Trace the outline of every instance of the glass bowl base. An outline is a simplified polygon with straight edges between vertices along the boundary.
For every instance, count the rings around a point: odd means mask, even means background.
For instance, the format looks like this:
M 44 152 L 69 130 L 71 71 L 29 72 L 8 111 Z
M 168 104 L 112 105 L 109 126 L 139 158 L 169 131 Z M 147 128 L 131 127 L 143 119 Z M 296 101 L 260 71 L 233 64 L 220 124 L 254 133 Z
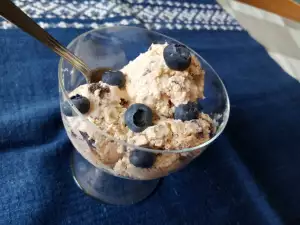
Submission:
M 94 166 L 85 159 L 75 150 L 73 150 L 71 158 L 71 166 L 73 177 L 75 181 L 79 188 L 83 190 L 86 194 L 102 202 L 102 203 L 118 205 L 129 205 L 134 204 L 143 200 L 149 196 L 156 188 L 160 180 L 161 179 L 147 180 L 134 180 L 122 178 L 113 175 L 105 171 Z

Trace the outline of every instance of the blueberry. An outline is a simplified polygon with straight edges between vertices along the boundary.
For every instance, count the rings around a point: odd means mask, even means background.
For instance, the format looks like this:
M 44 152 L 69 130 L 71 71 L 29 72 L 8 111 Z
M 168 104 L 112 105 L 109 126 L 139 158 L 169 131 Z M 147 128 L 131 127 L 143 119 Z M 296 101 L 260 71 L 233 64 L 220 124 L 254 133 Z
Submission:
M 150 152 L 143 151 L 139 150 L 133 150 L 130 154 L 129 159 L 131 164 L 132 164 L 137 167 L 144 168 L 150 168 L 154 164 L 156 156 L 154 153 Z
M 183 121 L 187 121 L 195 119 L 199 118 L 198 117 L 199 112 L 198 114 L 197 104 L 193 102 L 189 102 L 186 104 L 182 104 L 176 107 L 175 110 L 175 116 L 174 114 L 175 119 L 181 120 Z
M 102 82 L 103 82 L 110 85 L 115 86 L 119 86 L 117 87 L 121 88 L 123 87 L 125 83 L 125 79 L 124 74 L 120 71 L 107 71 L 103 73 L 102 78 Z
M 133 131 L 134 132 L 141 132 L 147 128 L 147 127 L 152 125 L 152 110 L 147 106 L 143 104 L 132 104 L 127 110 L 125 113 L 125 122 L 129 129 Z
M 73 96 L 70 98 L 72 102 L 79 111 L 83 114 L 87 113 L 89 111 L 90 107 L 90 103 L 89 99 L 78 94 L 74 96 Z M 67 101 L 65 101 L 62 105 L 62 112 L 67 116 L 76 116 L 71 107 Z
M 188 68 L 191 62 L 191 56 L 190 52 L 185 46 L 178 44 L 169 44 L 169 45 L 165 47 L 163 53 L 164 59 L 168 67 L 171 69 L 179 71 L 182 71 Z

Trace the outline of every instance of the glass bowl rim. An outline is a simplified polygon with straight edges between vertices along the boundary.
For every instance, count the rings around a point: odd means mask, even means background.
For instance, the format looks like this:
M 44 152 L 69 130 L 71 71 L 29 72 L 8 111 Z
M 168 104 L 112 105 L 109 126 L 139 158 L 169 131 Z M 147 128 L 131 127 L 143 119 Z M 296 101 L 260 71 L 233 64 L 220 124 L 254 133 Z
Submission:
M 219 126 L 215 135 L 207 141 L 199 145 L 193 147 L 181 149 L 173 149 L 175 150 L 169 149 L 153 149 L 141 146 L 137 146 L 132 144 L 127 143 L 126 141 L 120 140 L 102 131 L 93 123 L 85 117 L 83 115 L 73 104 L 70 99 L 69 95 L 64 86 L 63 77 L 64 77 L 62 67 L 63 63 L 65 60 L 61 57 L 59 61 L 58 72 L 59 87 L 64 97 L 78 116 L 83 120 L 88 120 L 86 121 L 96 127 L 100 134 L 113 141 L 131 148 L 150 152 L 157 153 L 181 153 L 188 152 L 201 149 L 207 146 L 213 142 L 218 138 L 225 128 L 229 119 L 230 111 L 230 103 L 228 93 L 224 84 L 220 77 L 217 73 L 208 62 L 192 49 L 187 46 L 187 47 L 191 52 L 205 63 L 217 77 L 224 91 L 226 99 L 226 111 L 222 113 L 224 114 L 222 123 Z M 123 25 L 111 26 L 106 26 L 104 25 L 100 27 L 83 33 L 74 38 L 67 46 L 68 49 L 81 37 L 90 33 L 99 31 L 105 29 L 133 28 L 146 31 L 173 41 L 186 46 L 185 44 L 175 39 L 161 33 L 144 28 L 135 26 L 127 26 Z

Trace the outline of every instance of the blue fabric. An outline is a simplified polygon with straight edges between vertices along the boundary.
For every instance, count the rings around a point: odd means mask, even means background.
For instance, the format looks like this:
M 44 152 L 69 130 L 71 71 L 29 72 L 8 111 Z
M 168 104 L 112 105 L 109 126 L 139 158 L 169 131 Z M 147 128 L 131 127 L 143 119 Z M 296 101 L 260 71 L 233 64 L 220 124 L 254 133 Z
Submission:
M 73 182 L 69 165 L 69 159 L 72 148 L 62 125 L 59 109 L 57 69 L 59 57 L 20 30 L 13 29 L 0 29 L 0 161 L 0 224 L 27 225 L 104 224 L 135 224 L 156 225 L 166 224 L 247 225 L 277 225 L 281 224 L 296 225 L 300 224 L 300 150 L 299 146 L 300 134 L 299 130 L 300 118 L 300 83 L 288 75 L 270 58 L 265 50 L 244 31 L 169 29 L 164 28 L 159 31 L 185 43 L 204 57 L 217 71 L 227 86 L 232 106 L 230 120 L 222 136 L 201 156 L 184 169 L 165 178 L 159 188 L 150 198 L 136 205 L 123 207 L 104 205 L 85 195 Z M 66 45 L 74 38 L 88 29 L 64 29 L 56 28 L 47 30 L 60 41 Z M 202 3 L 215 3 L 207 0 Z

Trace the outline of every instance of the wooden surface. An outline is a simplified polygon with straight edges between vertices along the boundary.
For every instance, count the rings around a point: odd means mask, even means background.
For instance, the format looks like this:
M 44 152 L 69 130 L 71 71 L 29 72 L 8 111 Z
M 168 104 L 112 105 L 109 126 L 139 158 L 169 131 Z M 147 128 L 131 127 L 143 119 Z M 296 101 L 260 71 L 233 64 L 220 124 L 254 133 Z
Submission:
M 296 3 L 296 1 L 288 0 L 236 0 L 256 7 L 266 10 L 277 14 L 284 17 L 300 22 L 300 4 Z

